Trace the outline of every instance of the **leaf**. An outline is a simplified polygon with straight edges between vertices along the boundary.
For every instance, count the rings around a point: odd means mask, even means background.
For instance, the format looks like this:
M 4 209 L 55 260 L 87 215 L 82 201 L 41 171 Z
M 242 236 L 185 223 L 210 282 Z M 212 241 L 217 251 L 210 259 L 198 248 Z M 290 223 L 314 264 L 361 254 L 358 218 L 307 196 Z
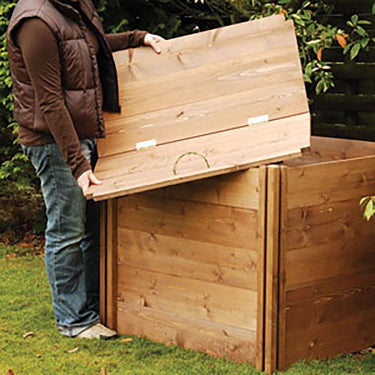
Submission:
M 372 200 L 369 200 L 369 201 L 366 206 L 364 213 L 364 217 L 368 222 L 373 215 L 374 213 L 374 205 Z
M 322 61 L 322 53 L 323 49 L 321 46 L 318 50 L 317 55 L 318 60 L 321 61 Z
M 126 339 L 122 339 L 121 342 L 131 342 L 134 340 L 131 338 L 124 338 Z
M 70 350 L 69 350 L 66 352 L 70 354 L 78 352 L 79 348 L 77 347 L 75 348 L 74 348 Z
M 372 6 L 372 14 L 375 15 L 375 1 Z
M 358 15 L 352 15 L 351 20 L 352 23 L 355 24 L 358 22 Z
M 324 87 L 324 82 L 325 81 L 321 80 L 317 83 L 316 89 L 316 91 L 315 89 L 317 95 L 318 95 L 323 91 Z
M 24 334 L 23 333 L 23 338 L 26 339 L 30 337 L 34 337 L 36 335 L 35 333 L 30 331 L 31 332 L 28 332 Z
M 345 48 L 347 44 L 347 41 L 344 36 L 340 35 L 341 34 L 336 34 L 336 39 L 339 44 L 342 48 Z
M 362 197 L 359 203 L 360 206 L 364 206 L 370 198 L 369 196 L 364 196 L 366 197 Z
M 315 39 L 317 40 L 312 40 L 306 43 L 307 45 L 311 46 L 319 44 L 321 41 L 320 39 Z
M 357 56 L 359 52 L 361 47 L 359 43 L 355 43 L 357 44 L 354 44 L 350 52 L 350 59 L 352 60 Z

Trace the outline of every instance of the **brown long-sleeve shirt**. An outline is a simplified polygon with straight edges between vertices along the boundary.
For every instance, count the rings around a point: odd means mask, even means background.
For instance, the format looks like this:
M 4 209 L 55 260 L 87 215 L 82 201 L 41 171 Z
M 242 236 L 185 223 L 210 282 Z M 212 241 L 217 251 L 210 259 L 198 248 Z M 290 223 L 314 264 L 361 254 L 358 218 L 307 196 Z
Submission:
M 58 46 L 56 38 L 50 29 L 41 19 L 32 18 L 25 21 L 19 29 L 16 38 L 16 42 L 21 49 L 23 58 L 38 101 L 44 116 L 51 135 L 29 131 L 23 132 L 21 143 L 27 145 L 36 145 L 47 144 L 55 141 L 61 150 L 67 163 L 71 167 L 73 175 L 77 178 L 91 167 L 81 152 L 80 143 L 68 110 L 65 105 L 61 83 L 61 73 Z M 106 36 L 111 49 L 113 51 L 139 46 L 143 43 L 146 31 L 135 31 L 116 34 L 107 34 Z M 89 38 L 97 54 L 100 53 L 100 46 L 94 32 L 89 29 Z

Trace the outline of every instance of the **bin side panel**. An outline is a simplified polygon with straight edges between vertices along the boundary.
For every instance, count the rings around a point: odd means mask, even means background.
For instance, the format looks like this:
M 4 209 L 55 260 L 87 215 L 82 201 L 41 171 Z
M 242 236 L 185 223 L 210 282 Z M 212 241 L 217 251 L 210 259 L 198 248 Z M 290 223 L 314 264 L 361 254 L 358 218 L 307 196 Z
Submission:
M 296 168 L 282 168 L 283 189 L 282 196 L 284 213 L 281 225 L 281 262 L 279 364 L 281 369 L 302 358 L 326 358 L 340 353 L 356 351 L 373 344 L 375 333 L 375 277 L 374 224 L 365 222 L 359 207 L 359 201 L 363 196 L 373 194 L 375 183 L 375 157 L 369 157 Z
M 193 187 L 181 186 L 163 191 L 139 194 L 119 199 L 118 209 L 117 308 L 118 332 L 145 336 L 160 342 L 171 343 L 240 361 L 247 361 L 261 367 L 261 353 L 257 352 L 261 338 L 259 331 L 262 320 L 259 301 L 263 266 L 259 264 L 259 246 L 263 241 L 264 235 L 258 209 L 244 207 L 254 205 L 254 201 L 263 202 L 264 179 L 259 178 L 259 169 L 255 168 L 232 176 L 220 177 L 218 184 L 208 185 L 206 181 L 201 183 L 202 194 L 199 194 L 199 181 Z M 248 181 L 247 193 L 259 196 L 248 198 L 241 187 L 239 195 L 243 200 L 236 196 L 236 188 L 240 178 Z

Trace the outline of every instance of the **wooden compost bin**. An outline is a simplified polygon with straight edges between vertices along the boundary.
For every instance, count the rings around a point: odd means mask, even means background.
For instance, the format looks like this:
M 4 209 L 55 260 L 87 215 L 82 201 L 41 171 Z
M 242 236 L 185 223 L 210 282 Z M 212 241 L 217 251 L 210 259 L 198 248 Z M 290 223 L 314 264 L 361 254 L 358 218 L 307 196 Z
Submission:
M 103 321 L 123 334 L 139 335 L 168 344 L 175 344 L 235 360 L 249 362 L 258 368 L 270 371 L 284 368 L 301 358 L 324 358 L 344 352 L 356 351 L 374 343 L 375 331 L 375 271 L 374 222 L 364 222 L 359 207 L 360 198 L 375 192 L 375 144 L 365 142 L 313 137 L 310 151 L 305 151 L 302 157 L 279 164 L 251 168 L 240 172 L 108 200 L 103 203 L 101 270 L 102 274 L 101 307 Z
M 344 351 L 356 350 L 373 343 L 375 335 L 375 261 L 372 248 L 373 224 L 362 219 L 358 204 L 361 197 L 375 191 L 375 148 L 372 144 L 331 139 L 314 139 L 311 152 L 293 161 L 285 159 L 301 156 L 301 149 L 310 146 L 310 118 L 293 23 L 279 15 L 162 42 L 162 54 L 158 56 L 146 48 L 120 52 L 115 55 L 119 78 L 121 114 L 106 114 L 107 137 L 98 142 L 99 159 L 95 172 L 104 184 L 91 188 L 91 197 L 102 201 L 101 304 L 102 320 L 123 334 L 143 335 L 160 342 L 170 343 L 239 361 L 246 361 L 261 369 L 284 368 L 300 358 L 323 358 Z

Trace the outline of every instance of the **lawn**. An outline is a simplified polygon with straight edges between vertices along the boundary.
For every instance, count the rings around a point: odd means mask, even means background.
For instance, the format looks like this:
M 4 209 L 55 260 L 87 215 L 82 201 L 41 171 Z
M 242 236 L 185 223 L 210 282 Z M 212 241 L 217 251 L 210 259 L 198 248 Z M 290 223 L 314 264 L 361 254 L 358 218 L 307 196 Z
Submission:
M 26 248 L 7 247 L 0 244 L 0 375 L 40 374 L 89 375 L 138 375 L 142 374 L 189 375 L 222 374 L 249 375 L 262 374 L 249 365 L 230 362 L 173 346 L 166 347 L 143 338 L 124 336 L 112 341 L 92 341 L 64 338 L 55 329 L 47 280 L 44 269 L 44 260 L 42 255 L 38 255 Z M 327 361 L 299 362 L 283 374 L 293 375 L 302 374 L 336 375 L 353 374 L 375 374 L 375 354 L 365 353 L 363 354 L 341 356 Z

